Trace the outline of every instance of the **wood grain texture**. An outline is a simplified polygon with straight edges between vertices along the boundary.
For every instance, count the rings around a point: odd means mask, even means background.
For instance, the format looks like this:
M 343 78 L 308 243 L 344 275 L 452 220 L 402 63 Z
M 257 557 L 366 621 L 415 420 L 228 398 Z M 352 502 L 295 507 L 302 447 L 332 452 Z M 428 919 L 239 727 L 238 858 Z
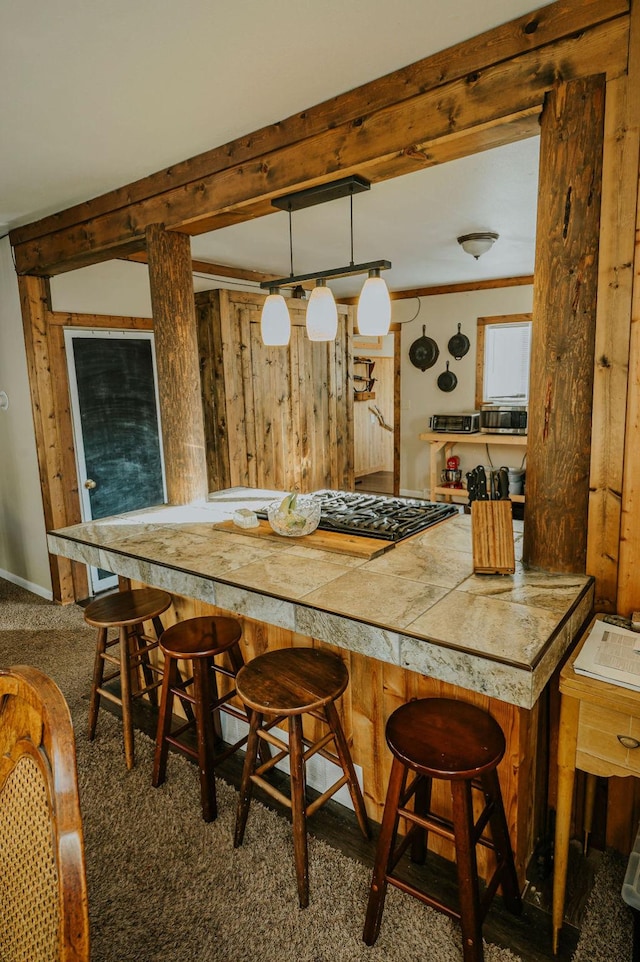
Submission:
M 49 530 L 72 523 L 67 519 L 65 490 L 67 486 L 78 485 L 75 469 L 73 479 L 65 477 L 64 437 L 69 438 L 72 433 L 70 416 L 65 424 L 59 420 L 63 413 L 55 383 L 55 374 L 64 364 L 64 357 L 51 357 L 52 348 L 48 323 L 50 296 L 48 281 L 33 277 L 18 277 L 31 399 L 45 526 Z M 72 563 L 68 560 L 49 554 L 49 564 L 54 599 L 67 603 L 75 599 Z M 53 351 L 60 350 L 60 342 L 54 338 Z
M 394 457 L 394 361 L 393 357 L 376 357 L 373 373 L 376 379 L 373 400 L 354 405 L 354 473 L 356 477 L 380 471 L 393 471 Z M 381 411 L 385 422 L 390 427 L 391 431 L 385 429 L 372 411 L 375 406 Z M 361 374 L 363 369 L 354 358 L 356 371 Z
M 625 454 L 621 509 L 620 552 L 617 610 L 626 616 L 640 607 L 640 579 L 638 575 L 638 560 L 640 553 L 640 448 L 638 441 L 640 426 L 640 205 L 636 200 L 636 224 L 632 274 L 633 282 L 627 399 L 627 415 L 624 448 Z M 631 22 L 629 57 L 629 101 L 633 114 L 634 126 L 631 131 L 630 149 L 632 156 L 637 158 L 637 141 L 640 124 L 640 106 L 636 95 L 640 78 L 640 8 L 634 3 Z M 627 204 L 633 209 L 633 188 L 626 193 Z
M 288 144 L 316 135 L 329 127 L 346 122 L 359 121 L 363 116 L 426 90 L 438 88 L 452 81 L 523 53 L 552 44 L 561 38 L 579 32 L 628 12 L 629 0 L 560 0 L 412 64 L 257 131 L 94 199 L 16 229 L 11 235 L 12 244 L 21 244 L 54 231 L 70 227 L 161 193 L 169 188 L 178 188 L 234 164 L 241 164 Z
M 306 336 L 305 307 L 288 301 L 292 327 L 289 347 L 265 347 L 260 334 L 260 316 L 264 295 L 216 291 L 197 297 L 199 324 L 199 343 L 209 463 L 209 482 L 213 491 L 225 477 L 227 486 L 243 485 L 308 492 L 322 488 L 353 487 L 353 424 L 348 361 L 348 342 L 353 325 L 350 308 L 339 308 L 339 333 L 335 342 L 313 343 Z
M 93 218 L 90 222 L 61 229 L 14 247 L 18 273 L 54 273 L 121 255 L 121 247 L 136 243 L 150 225 L 161 223 L 169 229 L 199 233 L 210 229 L 211 216 L 232 209 L 240 210 L 247 205 L 355 172 L 373 177 L 381 164 L 387 170 L 394 155 L 400 158 L 397 174 L 407 171 L 403 159 L 408 151 L 428 151 L 430 142 L 510 118 L 516 113 L 539 106 L 557 81 L 590 75 L 596 67 L 614 78 L 626 70 L 627 17 L 619 16 L 580 34 L 560 39 L 551 46 L 526 52 L 372 112 L 355 123 L 347 120 L 325 129 L 308 139 L 280 147 L 255 160 L 211 173 L 183 187 L 176 188 Z
M 515 572 L 515 555 L 513 531 L 512 508 L 511 501 L 473 501 L 471 507 L 473 570 L 477 574 L 511 574 Z
M 197 330 L 190 263 L 190 244 L 188 236 L 167 233 L 160 225 L 154 225 L 147 230 L 147 243 L 149 259 L 149 276 L 154 323 L 159 400 L 168 502 L 172 504 L 184 504 L 207 497 L 208 492 L 203 415 L 201 396 Z
M 232 614 L 240 619 L 244 631 L 240 643 L 246 662 L 265 651 L 294 646 L 317 647 L 338 655 L 344 662 L 350 674 L 350 683 L 337 705 L 355 764 L 363 768 L 363 793 L 369 817 L 380 823 L 391 765 L 391 754 L 386 745 L 385 723 L 395 709 L 412 698 L 433 697 L 448 697 L 470 702 L 490 712 L 502 727 L 507 743 L 505 757 L 498 768 L 508 824 L 520 882 L 524 882 L 526 865 L 532 853 L 535 840 L 543 829 L 539 813 L 546 810 L 546 786 L 538 774 L 546 764 L 545 746 L 537 739 L 538 709 L 530 711 L 454 686 L 360 654 L 332 646 L 293 632 L 254 621 L 237 612 L 228 612 L 182 596 L 173 596 L 174 606 L 162 617 L 167 625 L 183 619 L 209 613 Z M 437 807 L 444 814 L 450 810 L 450 796 L 445 783 L 435 785 L 434 794 Z M 433 849 L 449 858 L 453 858 L 453 847 L 445 840 L 435 838 L 429 841 Z M 490 864 L 486 851 L 479 850 L 480 872 L 487 877 Z M 317 737 L 317 722 L 305 718 L 305 733 Z
M 635 213 L 637 204 L 640 113 L 640 99 L 633 94 L 640 82 L 640 18 L 634 12 L 630 43 L 629 75 L 609 82 L 606 89 L 602 211 L 599 251 L 598 303 L 596 322 L 595 362 L 587 556 L 587 572 L 596 578 L 595 610 L 616 612 L 618 603 L 618 577 L 627 401 L 631 304 L 633 284 L 633 256 L 635 237 Z M 634 601 L 620 598 L 622 609 L 632 610 Z M 632 444 L 628 451 L 631 458 L 636 447 Z M 628 584 L 628 576 L 625 570 L 622 584 Z
M 548 98 L 542 118 L 540 175 L 531 359 L 527 483 L 527 522 L 525 526 L 523 559 L 531 565 L 551 571 L 585 572 L 593 380 L 604 107 L 604 78 L 600 76 L 559 85 Z

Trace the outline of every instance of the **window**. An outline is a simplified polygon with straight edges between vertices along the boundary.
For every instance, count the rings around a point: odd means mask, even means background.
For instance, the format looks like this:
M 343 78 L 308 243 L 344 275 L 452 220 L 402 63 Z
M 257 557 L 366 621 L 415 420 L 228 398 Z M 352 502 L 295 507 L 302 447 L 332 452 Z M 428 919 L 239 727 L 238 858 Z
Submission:
M 528 401 L 531 334 L 532 323 L 530 314 L 521 314 L 496 317 L 478 318 L 476 407 L 489 403 L 526 405 Z

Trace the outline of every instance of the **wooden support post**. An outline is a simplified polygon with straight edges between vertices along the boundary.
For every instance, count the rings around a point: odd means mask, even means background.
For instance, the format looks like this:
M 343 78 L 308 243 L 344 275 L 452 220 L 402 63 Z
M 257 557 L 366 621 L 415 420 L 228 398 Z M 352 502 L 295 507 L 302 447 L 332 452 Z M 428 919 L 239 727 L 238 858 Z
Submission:
M 537 233 L 530 382 L 532 386 L 528 436 L 527 503 L 523 557 L 530 565 L 554 571 L 585 572 L 586 561 L 592 402 L 604 114 L 604 77 L 600 75 L 559 85 L 549 96 L 542 115 L 540 176 Z
M 640 577 L 638 573 L 638 561 L 640 554 L 640 447 L 638 441 L 640 422 L 640 207 L 636 197 L 630 191 L 620 201 L 621 205 L 626 204 L 631 212 L 635 210 L 635 249 L 631 270 L 633 285 L 631 307 L 629 366 L 624 450 L 625 454 L 621 506 L 620 548 L 617 611 L 626 616 L 640 608 Z M 637 175 L 638 142 L 640 119 L 638 107 L 637 86 L 640 76 L 640 3 L 634 1 L 631 10 L 628 77 L 628 85 L 630 108 L 633 112 L 630 122 L 630 148 L 636 163 L 635 171 Z
M 52 333 L 48 323 L 50 296 L 48 280 L 39 277 L 21 276 L 18 280 L 21 303 L 37 453 L 46 530 L 62 527 L 79 520 L 79 501 L 69 411 L 69 401 L 63 350 L 59 343 L 60 329 Z M 65 604 L 76 599 L 72 561 L 49 554 L 53 599 Z
M 208 491 L 200 381 L 196 318 L 191 269 L 190 241 L 188 236 L 168 232 L 160 225 L 152 225 L 146 231 L 152 307 L 154 322 L 158 386 L 168 500 L 172 504 L 184 504 L 206 498 Z

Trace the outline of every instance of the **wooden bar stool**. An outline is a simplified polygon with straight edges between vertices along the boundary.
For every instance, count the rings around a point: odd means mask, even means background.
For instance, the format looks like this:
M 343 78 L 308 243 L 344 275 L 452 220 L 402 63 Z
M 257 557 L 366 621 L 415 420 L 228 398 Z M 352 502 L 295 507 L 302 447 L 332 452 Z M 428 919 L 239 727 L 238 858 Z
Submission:
M 203 616 L 185 620 L 169 628 L 161 636 L 160 647 L 165 659 L 152 781 L 155 788 L 165 781 L 169 745 L 198 761 L 200 776 L 200 790 L 203 819 L 208 822 L 214 820 L 217 814 L 214 767 L 246 743 L 248 734 L 216 754 L 216 745 L 221 742 L 220 710 L 247 723 L 249 719 L 248 714 L 229 703 L 236 696 L 235 677 L 245 663 L 238 643 L 243 632 L 238 619 L 222 616 Z M 182 703 L 187 719 L 173 728 L 173 706 L 176 695 Z M 192 675 L 183 680 L 177 667 L 180 660 L 192 663 Z M 232 679 L 225 691 L 219 692 L 217 675 Z M 196 748 L 186 741 L 183 736 L 195 728 Z M 226 654 L 226 664 L 214 660 Z
M 98 634 L 89 710 L 89 739 L 94 740 L 101 697 L 121 706 L 122 712 L 124 747 L 127 769 L 133 768 L 135 762 L 132 714 L 132 699 L 148 693 L 152 704 L 158 705 L 157 689 L 161 683 L 162 669 L 149 658 L 150 652 L 158 647 L 158 640 L 164 629 L 159 616 L 170 607 L 172 600 L 168 593 L 154 588 L 140 588 L 106 595 L 91 602 L 83 612 L 86 623 L 98 628 Z M 105 683 L 120 677 L 121 697 L 104 688 Z M 152 622 L 156 637 L 144 633 L 144 623 L 148 621 Z M 118 636 L 109 640 L 108 633 L 112 629 L 118 629 Z M 105 676 L 105 663 L 114 666 L 114 670 Z M 109 653 L 109 649 L 119 644 L 118 656 Z
M 505 751 L 505 739 L 500 726 L 488 713 L 468 703 L 444 698 L 428 698 L 410 702 L 396 710 L 387 721 L 386 737 L 393 759 L 370 891 L 363 938 L 368 945 L 373 945 L 379 933 L 388 882 L 462 923 L 463 962 L 483 962 L 482 923 L 497 888 L 501 884 L 506 907 L 515 914 L 521 913 L 522 905 L 496 768 Z M 424 862 L 427 836 L 429 830 L 455 843 L 459 904 L 458 911 L 395 876 L 393 872 L 401 856 L 410 845 L 412 861 Z M 451 821 L 433 813 L 430 809 L 432 778 L 450 782 L 453 817 Z M 481 844 L 495 851 L 496 869 L 480 898 L 476 856 L 476 844 Z M 484 807 L 478 818 L 474 820 L 472 788 L 482 790 Z M 396 848 L 399 817 L 405 818 L 411 827 Z M 488 824 L 491 831 L 491 840 L 481 834 Z M 410 769 L 416 774 L 407 789 L 407 779 Z M 413 795 L 415 803 L 411 811 L 406 806 Z
M 252 715 L 237 812 L 234 847 L 242 845 L 249 810 L 253 782 L 291 810 L 299 906 L 305 908 L 309 901 L 309 888 L 306 820 L 344 784 L 348 786 L 358 822 L 365 837 L 370 838 L 370 828 L 346 738 L 334 703 L 345 690 L 349 679 L 347 670 L 340 658 L 316 649 L 299 648 L 278 650 L 258 656 L 239 672 L 237 679 L 238 693 Z M 342 768 L 342 776 L 313 802 L 307 805 L 305 763 L 317 752 Z M 288 755 L 290 759 L 291 795 L 287 797 L 264 779 L 263 775 Z M 302 717 L 306 713 L 327 724 L 329 731 L 313 743 L 303 737 Z M 258 746 L 261 739 L 278 749 L 277 754 L 257 766 Z M 288 725 L 289 745 L 270 731 L 286 719 Z M 326 744 L 334 742 L 337 755 L 327 752 Z

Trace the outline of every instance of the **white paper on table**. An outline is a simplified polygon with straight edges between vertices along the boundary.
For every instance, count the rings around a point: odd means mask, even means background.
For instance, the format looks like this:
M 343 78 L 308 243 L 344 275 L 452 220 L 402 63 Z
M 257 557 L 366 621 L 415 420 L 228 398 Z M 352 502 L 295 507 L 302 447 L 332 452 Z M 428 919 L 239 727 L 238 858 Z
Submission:
M 608 623 L 598 619 L 594 624 L 573 666 L 576 672 L 636 690 L 640 690 L 640 640 L 638 633 Z

